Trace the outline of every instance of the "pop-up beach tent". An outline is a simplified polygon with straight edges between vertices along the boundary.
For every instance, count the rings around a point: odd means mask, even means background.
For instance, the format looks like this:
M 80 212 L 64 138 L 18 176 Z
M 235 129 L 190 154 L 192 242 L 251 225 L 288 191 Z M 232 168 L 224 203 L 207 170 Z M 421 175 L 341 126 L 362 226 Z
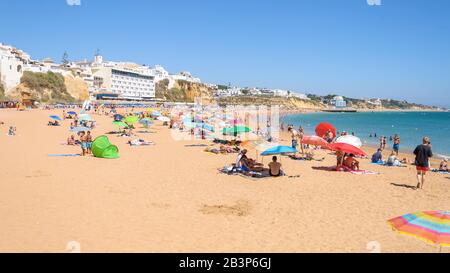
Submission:
M 119 155 L 117 146 L 111 144 L 107 136 L 100 136 L 96 138 L 92 144 L 92 152 L 95 157 L 109 159 L 114 159 L 119 158 Z

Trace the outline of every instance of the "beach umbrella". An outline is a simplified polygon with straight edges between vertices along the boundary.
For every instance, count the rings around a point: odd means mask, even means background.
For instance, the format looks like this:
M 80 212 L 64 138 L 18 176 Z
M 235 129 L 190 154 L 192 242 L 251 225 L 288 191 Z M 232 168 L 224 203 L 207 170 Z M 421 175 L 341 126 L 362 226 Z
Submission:
M 85 131 L 83 132 L 86 132 L 91 130 L 90 128 L 81 126 L 82 127 L 75 127 L 71 129 L 70 130 L 70 131 L 76 133 Z
M 340 151 L 348 154 L 352 154 L 361 156 L 365 156 L 367 155 L 364 151 L 359 148 L 349 144 L 345 143 L 332 143 L 328 145 L 328 148 L 333 151 Z
M 276 147 L 272 147 L 266 150 L 262 153 L 260 154 L 263 156 L 275 155 L 279 154 L 292 153 L 296 153 L 297 151 L 296 149 L 289 146 L 274 146 Z
M 326 147 L 328 146 L 328 142 L 323 139 L 322 137 L 316 136 L 304 136 L 302 139 L 302 144 L 304 144 L 316 146 Z
M 346 143 L 354 146 L 360 148 L 362 147 L 362 142 L 358 137 L 351 135 L 344 135 L 346 136 L 342 136 L 338 138 L 337 138 L 335 142 L 338 143 Z
M 139 123 L 144 124 L 153 124 L 153 121 L 151 119 L 147 118 L 144 118 L 140 120 Z
M 197 123 L 196 126 L 196 128 L 200 128 L 211 132 L 214 132 L 214 127 L 211 125 L 204 123 Z
M 388 221 L 392 228 L 402 234 L 413 236 L 428 243 L 443 246 L 450 247 L 450 212 L 425 211 L 423 212 L 413 213 L 394 218 Z
M 125 117 L 119 114 L 115 114 L 113 117 L 115 121 L 119 121 L 123 119 Z
M 163 116 L 159 116 L 157 119 L 164 122 L 169 122 L 170 120 L 170 118 Z
M 61 118 L 55 115 L 51 115 L 53 116 L 50 116 L 50 118 L 58 121 L 61 121 Z
M 234 126 L 232 127 L 224 128 L 222 131 L 224 135 L 236 135 L 238 134 L 250 132 L 250 129 L 248 127 L 242 126 Z
M 153 117 L 157 117 L 161 116 L 161 113 L 157 111 L 155 111 L 151 113 L 152 118 Z
M 138 122 L 140 123 L 146 128 L 148 128 L 150 124 L 153 124 L 153 121 L 152 120 L 148 118 L 143 118 L 145 119 L 142 119 Z
M 88 114 L 81 114 L 78 116 L 78 120 L 81 121 L 93 121 L 93 118 Z
M 66 114 L 72 115 L 76 115 L 77 113 L 73 111 L 70 111 Z
M 135 116 L 127 116 L 124 120 L 125 123 L 129 124 L 133 124 L 138 122 L 139 121 L 139 117 Z
M 323 122 L 318 125 L 315 130 L 317 136 L 322 137 L 327 134 L 328 131 L 330 130 L 333 134 L 333 138 L 336 137 L 336 129 L 333 125 L 329 123 Z
M 125 128 L 128 127 L 128 124 L 125 123 L 120 121 L 116 121 L 112 122 L 113 125 Z

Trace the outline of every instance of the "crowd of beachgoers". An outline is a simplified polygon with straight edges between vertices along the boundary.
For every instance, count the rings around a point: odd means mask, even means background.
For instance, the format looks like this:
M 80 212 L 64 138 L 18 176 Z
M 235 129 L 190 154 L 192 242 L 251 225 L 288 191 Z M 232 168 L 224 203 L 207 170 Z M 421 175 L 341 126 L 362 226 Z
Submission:
M 205 145 L 205 152 L 220 154 L 236 153 L 236 160 L 222 169 L 224 173 L 238 173 L 246 176 L 259 177 L 271 176 L 276 177 L 286 175 L 279 158 L 285 156 L 295 160 L 322 160 L 314 158 L 314 151 L 323 149 L 328 150 L 336 156 L 336 166 L 331 169 L 338 171 L 346 171 L 354 173 L 373 173 L 367 170 L 360 170 L 360 159 L 369 157 L 361 148 L 363 144 L 355 134 L 344 131 L 340 132 L 331 124 L 324 122 L 316 126 L 316 135 L 306 135 L 301 124 L 297 130 L 293 124 L 281 124 L 274 129 L 270 117 L 263 122 L 259 121 L 260 113 L 233 111 L 217 108 L 172 107 L 158 106 L 142 108 L 143 105 L 130 106 L 126 105 L 95 105 L 86 107 L 79 105 L 46 105 L 41 108 L 55 114 L 49 116 L 48 126 L 60 126 L 70 121 L 69 129 L 71 133 L 67 138 L 66 144 L 72 146 L 80 146 L 80 156 L 92 155 L 92 147 L 95 138 L 92 132 L 96 127 L 95 115 L 109 116 L 113 125 L 119 130 L 103 133 L 128 138 L 127 144 L 131 146 L 140 146 L 155 145 L 152 141 L 142 139 L 135 132 L 139 126 L 146 130 L 139 133 L 148 133 L 149 126 L 156 122 L 160 122 L 176 133 L 184 133 L 192 139 L 211 141 L 210 145 Z M 383 153 L 386 149 L 387 136 L 380 136 L 380 146 L 370 159 L 371 163 L 381 165 L 399 167 L 407 165 L 416 165 L 417 189 L 423 188 L 426 175 L 430 170 L 447 174 L 449 170 L 446 158 L 441 161 L 438 168 L 432 168 L 430 159 L 433 155 L 430 138 L 424 136 L 421 143 L 413 152 L 415 158 L 412 162 L 407 157 L 400 158 L 399 154 L 401 139 L 397 134 L 389 139 L 393 144 L 388 157 L 384 158 Z M 271 156 L 271 161 L 267 166 L 248 156 L 249 148 L 260 152 L 262 156 Z M 291 140 L 290 145 L 282 145 L 278 140 L 279 135 L 287 133 Z M 11 125 L 8 130 L 8 135 L 14 136 L 18 130 L 15 126 Z M 377 137 L 375 132 L 371 137 Z M 18 106 L 17 110 L 24 110 Z
M 431 140 L 425 136 L 419 142 L 416 148 L 408 154 L 400 150 L 401 135 L 393 135 L 392 139 L 382 137 L 378 148 L 366 147 L 355 133 L 339 130 L 325 120 L 315 126 L 315 135 L 307 135 L 301 125 L 280 123 L 269 113 L 261 113 L 230 108 L 191 106 L 137 105 L 94 105 L 86 107 L 79 105 L 49 105 L 30 110 L 18 107 L 17 111 L 11 109 L 0 114 L 0 130 L 6 132 L 8 142 L 19 141 L 34 153 L 35 146 L 29 146 L 29 132 L 45 131 L 46 136 L 55 132 L 55 138 L 45 137 L 41 140 L 46 149 L 55 149 L 56 154 L 47 154 L 50 158 L 67 157 L 79 157 L 81 161 L 63 160 L 51 162 L 70 162 L 71 168 L 88 167 L 93 178 L 99 175 L 91 166 L 104 169 L 103 159 L 117 160 L 118 164 L 132 169 L 137 182 L 149 177 L 154 183 L 168 187 L 167 176 L 174 177 L 174 185 L 197 172 L 207 180 L 234 181 L 245 185 L 245 181 L 261 181 L 262 185 L 269 183 L 288 181 L 305 184 L 325 184 L 337 190 L 354 191 L 353 195 L 371 199 L 352 184 L 358 175 L 363 175 L 366 179 L 359 179 L 357 184 L 365 181 L 364 187 L 372 187 L 370 183 L 375 181 L 421 193 L 440 195 L 450 175 L 446 159 L 439 161 L 433 158 Z M 386 218 L 407 212 L 400 209 L 400 204 L 382 199 L 390 205 L 382 210 Z M 434 203 L 424 196 L 412 209 L 427 209 L 429 204 L 434 204 L 434 208 L 440 208 L 447 201 L 439 199 Z M 151 169 L 151 174 L 139 174 L 145 170 L 136 168 L 137 160 L 145 164 L 149 160 L 155 164 Z M 191 168 L 180 172 L 180 178 L 173 173 L 182 169 L 181 156 L 186 160 L 195 159 L 185 164 Z M 210 182 L 190 179 L 189 185 L 203 187 Z M 123 177 L 116 182 L 112 178 L 111 183 L 124 187 Z M 217 174 L 203 169 L 205 164 L 216 170 Z M 150 176 L 160 169 L 164 172 L 163 176 Z M 47 143 L 50 139 L 60 139 L 61 143 Z M 382 186 L 382 192 L 396 191 Z M 32 157 L 45 161 L 39 153 Z M 394 215 L 389 212 L 392 206 L 397 208 Z M 96 190 L 100 195 L 107 194 L 100 188 Z M 397 179 L 405 180 L 404 184 L 396 183 Z M 38 119 L 28 113 L 35 111 Z M 143 158 L 133 158 L 133 153 Z M 114 171 L 115 176 L 120 176 L 120 172 Z M 407 200 L 411 194 L 403 194 Z M 30 123 L 41 123 L 36 127 Z M 156 157 L 151 160 L 143 156 Z M 300 187 L 297 194 L 303 194 Z M 172 168 L 171 161 L 177 162 Z M 235 212 L 240 215 L 248 212 Z M 152 153 L 157 149 L 161 153 Z M 372 224 L 377 225 L 379 219 Z M 234 206 L 230 213 L 235 211 Z

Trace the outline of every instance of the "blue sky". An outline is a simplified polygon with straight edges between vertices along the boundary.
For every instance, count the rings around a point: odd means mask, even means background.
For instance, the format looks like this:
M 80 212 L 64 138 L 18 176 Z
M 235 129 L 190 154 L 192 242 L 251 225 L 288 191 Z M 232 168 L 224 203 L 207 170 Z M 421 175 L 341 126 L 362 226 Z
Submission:
M 107 60 L 126 60 L 149 65 L 162 64 L 172 73 L 187 70 L 202 78 L 205 82 L 287 89 L 320 94 L 336 93 L 353 97 L 387 97 L 417 102 L 450 107 L 450 0 L 381 0 L 381 6 L 369 6 L 366 0 L 129 0 L 81 0 L 80 6 L 69 6 L 66 0 L 1 0 L 2 12 L 0 18 L 0 41 L 24 49 L 36 59 L 47 57 L 60 61 L 65 50 L 69 53 L 69 58 L 73 60 L 91 58 L 98 47 Z

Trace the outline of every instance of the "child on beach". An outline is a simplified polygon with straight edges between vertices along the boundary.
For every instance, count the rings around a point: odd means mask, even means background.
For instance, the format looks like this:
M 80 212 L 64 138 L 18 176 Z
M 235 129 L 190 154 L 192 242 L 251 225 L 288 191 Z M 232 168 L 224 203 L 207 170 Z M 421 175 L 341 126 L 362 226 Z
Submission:
M 80 139 L 82 152 L 82 156 L 85 156 L 87 152 L 87 139 L 86 134 L 83 130 L 81 133 L 80 131 Z
M 92 152 L 92 148 L 93 138 L 91 134 L 91 131 L 88 131 L 86 137 L 86 146 L 87 154 L 91 154 Z
M 448 163 L 448 159 L 446 158 L 442 160 L 440 164 L 439 171 L 444 172 L 449 172 Z
M 16 127 L 10 126 L 8 133 L 9 136 L 15 136 L 16 134 Z

